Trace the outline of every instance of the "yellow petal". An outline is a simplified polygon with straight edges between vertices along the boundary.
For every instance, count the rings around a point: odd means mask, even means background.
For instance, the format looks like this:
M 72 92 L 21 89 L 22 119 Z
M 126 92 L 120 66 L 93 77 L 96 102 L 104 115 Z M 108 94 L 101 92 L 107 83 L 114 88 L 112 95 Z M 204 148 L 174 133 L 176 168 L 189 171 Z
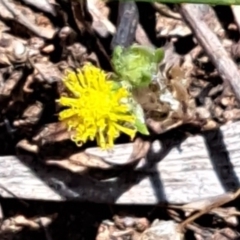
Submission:
M 135 136 L 136 132 L 136 130 L 131 129 L 120 125 L 116 123 L 113 123 L 114 126 L 120 131 L 130 136 L 132 140 Z

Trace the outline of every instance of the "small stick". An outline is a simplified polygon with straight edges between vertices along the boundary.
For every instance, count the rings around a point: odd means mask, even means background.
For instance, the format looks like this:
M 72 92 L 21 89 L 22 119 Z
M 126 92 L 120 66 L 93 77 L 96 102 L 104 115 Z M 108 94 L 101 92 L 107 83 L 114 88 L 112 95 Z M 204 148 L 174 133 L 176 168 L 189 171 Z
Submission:
M 182 18 L 180 14 L 178 13 L 176 13 L 170 10 L 165 4 L 155 2 L 151 4 L 153 5 L 152 6 L 162 15 L 166 17 L 171 18 L 178 20 L 182 20 Z
M 210 202 L 210 204 L 198 212 L 189 217 L 180 224 L 179 227 L 180 232 L 182 232 L 187 225 L 191 223 L 198 218 L 214 209 L 219 207 L 234 200 L 240 196 L 240 189 L 238 189 L 235 193 L 231 193 L 227 195 L 225 193 L 221 198 L 221 196 L 213 202 Z
M 218 38 L 211 30 L 208 26 L 204 21 L 202 11 L 201 12 L 202 5 L 190 4 L 182 4 L 180 8 L 181 13 L 184 18 L 189 25 L 199 43 L 203 48 L 215 66 L 223 80 L 231 86 L 235 94 L 238 101 L 240 102 L 240 74 L 236 65 L 230 57 Z
M 26 207 L 29 207 L 29 204 L 21 199 L 9 190 L 3 185 L 0 183 L 0 189 L 4 190 L 6 192 L 10 195 L 11 195 L 15 198 Z

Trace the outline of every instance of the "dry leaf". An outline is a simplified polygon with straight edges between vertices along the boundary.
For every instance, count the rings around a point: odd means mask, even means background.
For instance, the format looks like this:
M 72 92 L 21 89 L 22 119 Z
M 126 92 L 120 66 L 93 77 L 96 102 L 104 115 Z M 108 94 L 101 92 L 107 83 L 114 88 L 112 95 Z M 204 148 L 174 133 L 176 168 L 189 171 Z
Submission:
M 206 130 L 210 130 L 217 129 L 219 126 L 219 124 L 215 121 L 211 119 L 208 119 L 204 125 L 202 126 L 202 130 L 205 131 Z
M 157 219 L 151 224 L 150 228 L 146 229 L 143 233 L 139 239 L 140 240 L 150 240 L 148 239 L 155 240 L 183 240 L 184 238 L 183 234 L 181 234 L 178 230 L 178 225 L 173 221 L 161 221 Z
M 115 145 L 114 148 L 108 151 L 104 151 L 97 147 L 93 148 L 89 148 L 85 150 L 85 154 L 86 153 L 90 155 L 98 157 L 102 159 L 107 163 L 113 165 L 122 165 L 129 164 L 141 159 L 141 158 L 145 157 L 150 147 L 150 143 L 149 141 L 145 141 L 139 138 L 138 138 L 133 142 L 135 143 L 121 144 Z
M 113 226 L 102 223 L 101 223 L 99 227 L 98 228 L 97 237 L 96 235 L 96 240 L 109 240 L 111 236 L 111 234 L 113 230 Z
M 162 69 L 163 73 L 166 72 L 165 74 L 160 75 L 156 78 L 155 82 L 150 85 L 149 89 L 144 89 L 145 93 L 142 92 L 135 95 L 138 101 L 144 109 L 146 117 L 146 122 L 150 129 L 154 132 L 158 134 L 163 133 L 169 130 L 177 127 L 184 124 L 193 123 L 194 125 L 198 123 L 198 118 L 196 114 L 196 108 L 194 99 L 190 95 L 188 91 L 190 80 L 184 77 L 184 73 L 183 72 L 178 65 L 167 66 L 169 67 L 166 70 Z
M 147 126 L 151 129 L 154 133 L 159 134 L 163 133 L 171 129 L 181 126 L 183 123 L 183 121 L 181 120 L 174 120 L 176 121 L 169 119 L 171 120 L 169 120 L 162 122 L 153 120 L 155 119 L 148 118 L 146 121 Z
M 78 165 L 68 160 L 46 160 L 46 164 L 48 165 L 52 165 L 68 170 L 72 172 L 81 174 L 85 173 L 88 169 L 88 168 L 84 166 Z
M 180 19 L 173 18 L 175 17 L 173 16 L 177 15 L 170 12 L 171 11 L 166 12 L 166 6 L 165 9 L 163 9 L 166 13 L 167 14 L 171 16 L 163 16 L 163 14 L 156 14 L 156 27 L 155 27 L 157 34 L 158 37 L 184 37 L 192 33 L 191 29 L 187 26 L 185 22 Z M 159 8 L 157 9 L 161 11 L 161 9 Z
M 33 138 L 32 137 L 33 141 L 38 142 L 42 145 L 52 142 L 58 142 L 70 139 L 71 135 L 71 132 L 67 131 L 67 129 L 65 125 L 61 122 L 55 122 L 57 123 L 52 123 L 45 125 Z
M 13 90 L 14 90 L 21 79 L 23 75 L 23 72 L 21 71 L 16 71 L 18 70 L 14 71 L 13 71 L 9 78 L 4 82 L 3 86 L 0 87 L 0 97 L 10 97 L 12 94 Z
M 89 168 L 108 169 L 112 168 L 113 167 L 109 164 L 105 162 L 100 158 L 89 154 L 87 154 L 84 152 L 79 152 L 81 153 L 77 153 L 73 154 L 66 159 L 52 160 L 50 159 L 46 160 L 46 164 L 50 165 L 54 165 L 68 170 L 72 172 L 79 173 L 85 173 Z
M 235 108 L 233 109 L 224 111 L 223 114 L 223 118 L 227 121 L 232 121 L 239 120 L 240 118 L 240 109 L 235 109 Z
M 39 119 L 40 120 L 43 110 L 43 104 L 41 102 L 37 101 L 37 102 L 31 105 L 26 108 L 22 115 L 22 118 L 13 122 L 13 126 L 18 127 L 24 125 L 32 125 L 38 123 Z
M 39 151 L 39 147 L 35 144 L 30 143 L 27 139 L 22 139 L 24 140 L 21 140 L 17 143 L 16 148 L 20 148 L 26 150 L 26 151 L 34 153 L 38 153 Z
M 132 163 L 133 162 L 141 159 L 142 158 L 146 157 L 147 153 L 149 150 L 151 145 L 150 141 L 145 141 L 140 138 L 139 138 L 135 139 L 135 140 L 133 144 L 133 150 L 128 160 L 128 163 Z
M 212 237 L 212 240 L 223 240 L 238 239 L 240 235 L 240 234 L 230 228 L 224 228 L 220 230 L 215 232 Z
M 120 216 L 116 215 L 112 217 L 117 228 L 118 227 L 120 229 L 133 228 L 139 232 L 142 232 L 146 230 L 150 225 L 149 221 L 145 218 L 141 218 L 132 216 Z
M 107 37 L 109 34 L 114 34 L 116 30 L 115 26 L 109 21 L 108 17 L 109 13 L 109 9 L 105 6 L 104 2 L 100 0 L 88 0 L 87 3 L 88 9 L 93 18 L 93 21 L 92 26 L 95 31 L 98 32 L 99 35 L 103 37 Z
M 57 66 L 50 62 L 49 61 L 46 57 L 46 59 L 42 58 L 41 61 L 36 62 L 35 64 L 31 58 L 30 60 L 31 64 L 34 69 L 34 76 L 35 80 L 40 81 L 38 82 L 44 81 L 48 83 L 59 82 L 62 80 L 63 76 L 62 74 L 57 67 Z
M 27 219 L 26 217 L 22 215 L 18 215 L 14 217 L 6 219 L 1 226 L 1 231 L 3 232 L 14 231 L 14 232 L 22 230 L 25 227 L 27 227 L 34 230 L 42 228 L 42 226 L 46 227 L 52 223 L 57 217 L 59 215 L 57 213 L 43 217 L 36 217 Z
M 105 162 L 99 157 L 94 155 L 88 154 L 87 155 L 86 151 L 84 152 L 73 154 L 69 157 L 69 161 L 70 161 L 76 164 L 81 164 L 79 165 L 85 166 L 89 168 L 93 168 L 108 169 L 112 168 L 113 167 L 109 164 Z

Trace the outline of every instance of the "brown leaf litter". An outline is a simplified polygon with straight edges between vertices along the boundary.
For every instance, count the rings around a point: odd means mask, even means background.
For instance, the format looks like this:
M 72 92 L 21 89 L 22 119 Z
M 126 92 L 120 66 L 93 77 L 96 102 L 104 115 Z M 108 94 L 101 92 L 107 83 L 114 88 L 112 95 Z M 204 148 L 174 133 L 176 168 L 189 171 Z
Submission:
M 90 61 L 107 70 L 111 71 L 110 54 L 110 43 L 106 39 L 113 36 L 118 30 L 116 21 L 111 19 L 111 5 L 98 0 L 72 1 L 65 7 L 67 3 L 43 0 L 36 3 L 30 0 L 16 1 L 1 0 L 0 5 L 1 9 L 0 18 L 0 98 L 1 104 L 0 117 L 1 139 L 5 139 L 11 134 L 11 142 L 6 142 L 1 150 L 2 155 L 8 154 L 12 149 L 42 157 L 45 167 L 58 167 L 77 174 L 87 174 L 90 169 L 109 170 L 126 165 L 136 165 L 147 155 L 153 140 L 163 133 L 176 128 L 181 129 L 181 125 L 190 124 L 198 127 L 201 131 L 218 128 L 222 124 L 240 119 L 239 104 L 236 95 L 231 87 L 232 79 L 227 68 L 218 63 L 223 59 L 238 72 L 238 67 L 235 62 L 238 58 L 239 42 L 231 36 L 230 31 L 237 33 L 238 18 L 236 14 L 226 27 L 219 22 L 212 8 L 193 10 L 207 14 L 196 18 L 188 5 L 177 8 L 155 3 L 152 6 L 155 11 L 154 39 L 148 32 L 141 21 L 136 24 L 135 42 L 150 46 L 157 45 L 158 40 L 164 40 L 166 56 L 159 68 L 158 76 L 149 87 L 135 91 L 134 96 L 140 103 L 145 111 L 147 124 L 152 134 L 146 139 L 139 135 L 132 144 L 121 140 L 110 152 L 102 151 L 91 143 L 77 149 L 70 141 L 71 134 L 62 123 L 58 123 L 57 116 L 59 108 L 55 101 L 64 90 L 61 80 L 66 69 L 82 66 L 86 61 Z M 234 208 L 223 208 L 222 204 L 228 202 L 238 195 L 232 194 L 222 202 L 218 199 L 210 203 L 193 203 L 169 210 L 170 220 L 155 219 L 155 221 L 142 217 L 136 217 L 129 214 L 122 216 L 115 215 L 112 219 L 104 221 L 99 225 L 97 239 L 183 239 L 184 230 L 192 231 L 196 239 L 227 239 L 227 236 L 235 237 L 239 234 L 228 226 L 238 226 L 236 218 L 240 213 Z M 47 227 L 57 216 L 28 218 L 22 215 L 17 215 L 4 221 L 0 231 L 19 231 L 24 228 L 39 229 L 39 220 Z M 198 220 L 206 215 L 210 215 L 212 228 L 217 229 L 212 232 L 202 227 Z M 209 39 L 202 34 L 204 29 L 211 33 L 215 42 L 209 48 Z M 221 219 L 214 219 L 215 214 Z M 217 228 L 221 222 L 222 229 Z M 199 18 L 204 23 L 199 24 Z M 220 46 L 216 52 L 215 46 Z

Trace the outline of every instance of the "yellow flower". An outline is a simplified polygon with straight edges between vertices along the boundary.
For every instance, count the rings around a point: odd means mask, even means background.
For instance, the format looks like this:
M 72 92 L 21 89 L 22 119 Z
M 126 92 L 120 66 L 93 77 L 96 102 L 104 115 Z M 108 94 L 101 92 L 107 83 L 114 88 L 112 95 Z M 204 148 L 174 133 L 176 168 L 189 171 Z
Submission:
M 82 69 L 78 69 L 77 72 L 72 71 L 68 71 L 65 78 L 63 80 L 65 86 L 70 92 L 69 96 L 61 96 L 58 102 L 63 106 L 68 107 L 68 108 L 59 113 L 59 120 L 64 122 L 68 125 L 68 130 L 75 130 L 72 139 L 76 144 L 80 146 L 90 140 L 96 139 L 99 146 L 104 149 L 108 149 L 114 147 L 114 141 L 120 134 L 122 132 L 128 135 L 133 139 L 136 133 L 134 125 L 136 119 L 133 113 L 132 114 L 127 103 L 128 98 L 131 97 L 130 92 L 122 87 L 114 90 L 114 82 L 107 80 L 107 76 L 105 72 L 98 68 L 90 64 L 86 64 Z

